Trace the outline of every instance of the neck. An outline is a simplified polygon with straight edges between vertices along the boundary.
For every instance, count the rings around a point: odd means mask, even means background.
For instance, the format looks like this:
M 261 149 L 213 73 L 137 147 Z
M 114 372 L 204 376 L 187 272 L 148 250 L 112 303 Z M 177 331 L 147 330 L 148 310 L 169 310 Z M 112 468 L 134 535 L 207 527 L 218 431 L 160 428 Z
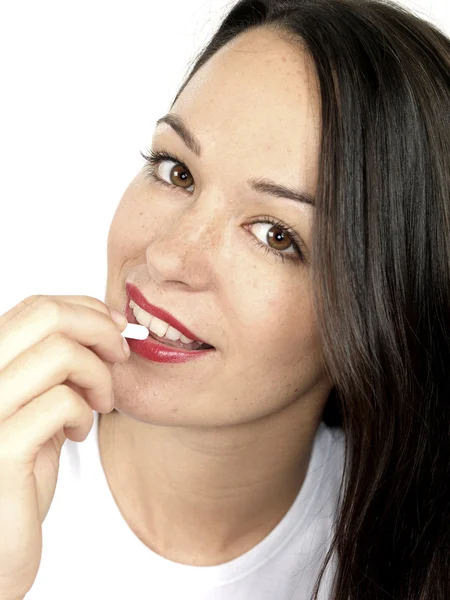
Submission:
M 320 423 L 320 413 L 309 414 L 299 401 L 277 413 L 250 423 L 220 428 L 190 428 L 157 426 L 139 421 L 117 411 L 100 415 L 99 446 L 106 477 L 118 507 L 134 532 L 145 544 L 159 554 L 176 562 L 207 565 L 224 563 L 248 551 L 268 535 L 290 508 L 301 488 L 306 475 L 315 434 Z

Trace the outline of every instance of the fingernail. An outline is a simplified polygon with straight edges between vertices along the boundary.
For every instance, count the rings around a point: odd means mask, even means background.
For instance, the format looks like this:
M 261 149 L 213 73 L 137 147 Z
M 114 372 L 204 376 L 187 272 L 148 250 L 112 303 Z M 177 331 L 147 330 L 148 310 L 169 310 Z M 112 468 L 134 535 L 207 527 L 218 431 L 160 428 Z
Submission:
M 130 349 L 127 341 L 124 337 L 123 339 L 123 348 L 126 355 L 129 356 L 130 354 Z
M 110 309 L 111 318 L 121 327 L 125 327 L 127 324 L 127 320 L 125 316 L 116 310 L 110 308 L 109 311 Z

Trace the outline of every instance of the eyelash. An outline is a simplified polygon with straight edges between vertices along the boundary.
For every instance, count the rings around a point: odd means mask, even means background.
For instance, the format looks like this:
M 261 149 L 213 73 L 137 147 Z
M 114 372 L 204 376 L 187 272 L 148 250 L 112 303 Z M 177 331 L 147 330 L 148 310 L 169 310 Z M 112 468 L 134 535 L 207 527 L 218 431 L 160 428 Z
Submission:
M 280 220 L 275 219 L 269 215 L 264 215 L 249 224 L 262 223 L 268 223 L 280 228 L 283 233 L 287 233 L 291 239 L 292 246 L 294 247 L 296 254 L 288 254 L 277 251 L 262 243 L 252 234 L 253 243 L 264 250 L 268 254 L 274 255 L 284 263 L 285 261 L 306 263 L 304 254 L 300 247 L 302 244 L 296 232 Z M 145 159 L 146 163 L 145 168 L 145 174 L 150 180 L 169 188 L 184 191 L 183 189 L 166 182 L 156 175 L 156 168 L 162 161 L 170 161 L 180 165 L 185 169 L 190 172 L 189 168 L 185 164 L 184 162 L 175 155 L 163 150 L 157 151 L 150 149 L 145 152 L 140 152 L 141 156 Z

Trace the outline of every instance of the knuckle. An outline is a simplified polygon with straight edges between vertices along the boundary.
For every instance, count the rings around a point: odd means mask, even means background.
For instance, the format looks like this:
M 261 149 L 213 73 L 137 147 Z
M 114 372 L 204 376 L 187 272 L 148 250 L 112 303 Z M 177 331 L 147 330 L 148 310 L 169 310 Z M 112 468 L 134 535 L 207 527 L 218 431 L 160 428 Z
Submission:
M 60 410 L 65 411 L 72 411 L 73 409 L 78 407 L 79 402 L 79 398 L 77 393 L 70 387 L 64 384 L 60 384 L 52 387 L 52 393 L 57 397 Z
M 38 294 L 34 295 L 31 295 L 27 297 L 22 301 L 27 304 L 31 304 L 39 300 L 45 296 Z
M 25 306 L 30 307 L 35 304 L 36 304 L 41 301 L 44 296 L 40 295 L 32 295 L 23 299 L 19 304 L 19 306 L 21 305 Z
M 59 359 L 64 362 L 67 360 L 72 360 L 77 352 L 77 346 L 76 342 L 62 332 L 57 331 L 50 334 L 46 339 L 48 344 L 55 352 Z
M 105 316 L 110 314 L 109 308 L 104 302 L 97 298 L 93 296 L 84 295 L 80 295 L 76 297 L 81 301 L 87 306 L 93 309 L 105 314 Z
M 85 297 L 88 299 L 92 302 L 93 302 L 94 306 L 100 309 L 102 309 L 108 313 L 109 313 L 109 309 L 107 305 L 104 302 L 97 298 L 93 297 Z
M 54 331 L 48 335 L 46 339 L 50 342 L 52 346 L 63 346 L 69 339 L 65 334 L 59 331 Z
M 63 309 L 62 305 L 54 298 L 44 297 L 40 302 L 40 309 L 45 319 L 49 320 L 51 323 L 55 324 L 59 323 L 62 317 Z

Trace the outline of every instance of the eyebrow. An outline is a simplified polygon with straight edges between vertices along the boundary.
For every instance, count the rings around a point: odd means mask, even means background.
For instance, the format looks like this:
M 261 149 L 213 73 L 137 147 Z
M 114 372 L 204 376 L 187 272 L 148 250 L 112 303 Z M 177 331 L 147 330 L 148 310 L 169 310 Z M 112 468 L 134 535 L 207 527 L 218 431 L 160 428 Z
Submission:
M 309 194 L 299 189 L 290 188 L 276 183 L 266 178 L 249 178 L 248 183 L 254 191 L 267 194 L 272 196 L 290 199 L 297 202 L 309 204 L 315 206 L 315 199 Z M 202 152 L 201 145 L 198 139 L 188 127 L 184 121 L 180 116 L 173 113 L 169 113 L 156 121 L 156 127 L 160 124 L 165 123 L 171 127 L 180 137 L 188 148 L 199 158 Z

